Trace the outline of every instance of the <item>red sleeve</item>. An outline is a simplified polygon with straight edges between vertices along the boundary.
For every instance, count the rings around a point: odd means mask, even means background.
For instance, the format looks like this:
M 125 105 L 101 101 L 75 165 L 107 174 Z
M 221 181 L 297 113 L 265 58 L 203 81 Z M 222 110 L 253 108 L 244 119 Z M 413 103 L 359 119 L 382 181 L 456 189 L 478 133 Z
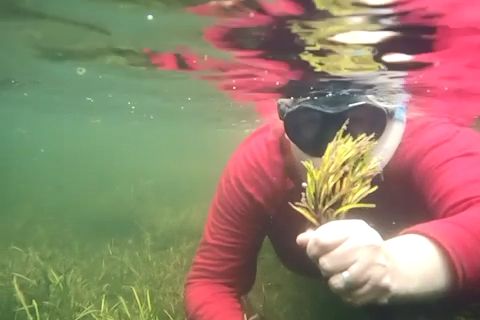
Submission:
M 402 152 L 408 165 L 412 167 L 412 174 L 416 185 L 425 199 L 428 211 L 434 215 L 434 220 L 414 226 L 404 232 L 410 233 L 419 233 L 432 239 L 443 248 L 450 260 L 456 279 L 457 290 L 468 291 L 480 288 L 480 134 L 471 128 L 455 126 L 447 122 L 433 121 L 415 121 L 411 128 L 407 130 Z
M 277 152 L 269 147 L 265 137 L 269 129 L 265 128 L 256 133 L 236 151 L 223 173 L 210 209 L 203 236 L 187 278 L 185 293 L 186 310 L 188 319 L 197 320 L 243 320 L 243 313 L 239 300 L 240 296 L 247 293 L 251 288 L 255 280 L 257 256 L 266 232 L 269 216 L 267 208 L 269 204 L 269 194 L 275 189 L 276 173 L 269 171 L 277 165 L 271 162 Z

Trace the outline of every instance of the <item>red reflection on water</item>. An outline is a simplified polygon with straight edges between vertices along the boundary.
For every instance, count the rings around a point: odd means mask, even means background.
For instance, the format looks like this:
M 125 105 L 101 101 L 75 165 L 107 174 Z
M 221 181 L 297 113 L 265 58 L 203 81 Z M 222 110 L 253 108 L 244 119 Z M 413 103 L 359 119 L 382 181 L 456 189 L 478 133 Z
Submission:
M 430 115 L 446 116 L 461 125 L 471 125 L 476 116 L 480 116 L 480 62 L 479 58 L 480 46 L 480 1 L 454 0 L 416 0 L 402 3 L 398 9 L 427 14 L 436 15 L 430 19 L 437 26 L 437 31 L 432 52 L 416 55 L 415 60 L 433 63 L 432 67 L 416 71 L 409 72 L 406 81 L 407 87 L 412 93 L 411 104 Z M 416 89 L 419 84 L 426 87 L 420 90 Z M 405 23 L 416 22 L 406 19 Z
M 204 39 L 216 47 L 231 54 L 232 59 L 218 59 L 198 55 L 187 48 L 180 48 L 173 52 L 158 52 L 146 50 L 153 64 L 161 69 L 195 72 L 202 78 L 212 82 L 221 90 L 228 93 L 235 101 L 254 104 L 258 113 L 265 117 L 276 114 L 275 100 L 292 94 L 292 86 L 301 87 L 304 80 L 307 87 L 308 80 L 316 77 L 328 79 L 328 73 L 316 74 L 307 63 L 298 58 L 304 46 L 286 27 L 290 18 L 299 20 L 316 9 L 312 0 L 222 0 L 187 8 L 190 13 L 217 17 L 215 23 L 203 31 Z M 413 26 L 413 38 L 407 35 L 395 43 L 390 41 L 376 45 L 376 52 L 386 53 L 403 45 L 406 52 L 412 52 L 414 61 L 431 66 L 405 69 L 404 87 L 410 94 L 410 114 L 447 117 L 462 125 L 470 125 L 480 113 L 480 63 L 476 57 L 480 49 L 480 30 L 478 26 L 480 15 L 480 1 L 454 0 L 413 0 L 400 1 L 390 8 L 397 14 L 402 25 Z M 435 32 L 423 35 L 415 35 L 415 27 L 427 26 Z M 318 10 L 318 19 L 329 14 Z M 387 69 L 399 67 L 386 64 Z
M 208 71 L 198 75 L 203 79 L 211 80 L 221 90 L 228 93 L 236 102 L 253 103 L 257 112 L 264 117 L 268 117 L 276 112 L 275 101 L 282 96 L 281 89 L 291 80 L 299 79 L 304 71 L 294 68 L 290 62 L 265 57 L 265 50 L 249 49 L 238 45 L 230 33 L 243 28 L 253 28 L 261 26 L 272 25 L 278 17 L 289 15 L 297 16 L 303 13 L 305 8 L 297 2 L 289 0 L 269 1 L 255 1 L 233 0 L 231 1 L 212 1 L 205 4 L 187 8 L 186 10 L 195 14 L 213 16 L 217 17 L 217 23 L 203 31 L 204 39 L 218 48 L 229 53 L 233 59 L 218 59 L 207 56 L 199 56 L 187 48 L 179 48 L 174 52 L 157 52 L 147 49 L 146 53 L 150 55 L 151 62 L 160 69 L 184 71 Z

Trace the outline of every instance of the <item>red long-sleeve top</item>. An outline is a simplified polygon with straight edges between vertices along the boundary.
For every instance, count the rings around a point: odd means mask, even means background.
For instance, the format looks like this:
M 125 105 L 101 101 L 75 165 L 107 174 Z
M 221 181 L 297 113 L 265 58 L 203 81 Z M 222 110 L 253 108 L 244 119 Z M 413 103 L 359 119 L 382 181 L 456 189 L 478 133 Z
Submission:
M 319 276 L 316 269 L 295 241 L 296 236 L 306 229 L 305 219 L 288 206 L 288 202 L 300 200 L 301 181 L 293 169 L 293 160 L 280 123 L 274 120 L 259 128 L 241 144 L 230 160 L 222 176 L 212 203 L 202 239 L 187 278 L 185 296 L 188 319 L 196 320 L 242 320 L 243 316 L 239 298 L 250 290 L 255 278 L 257 256 L 264 238 L 268 237 L 283 264 L 293 271 L 312 276 Z M 402 231 L 419 233 L 433 239 L 445 252 L 450 260 L 457 290 L 466 292 L 480 287 L 480 197 L 480 135 L 472 129 L 454 125 L 446 120 L 434 119 L 410 119 L 402 142 L 394 157 L 385 170 L 383 180 L 379 182 L 379 190 L 368 200 L 376 202 L 377 208 L 364 213 L 358 213 L 388 237 Z

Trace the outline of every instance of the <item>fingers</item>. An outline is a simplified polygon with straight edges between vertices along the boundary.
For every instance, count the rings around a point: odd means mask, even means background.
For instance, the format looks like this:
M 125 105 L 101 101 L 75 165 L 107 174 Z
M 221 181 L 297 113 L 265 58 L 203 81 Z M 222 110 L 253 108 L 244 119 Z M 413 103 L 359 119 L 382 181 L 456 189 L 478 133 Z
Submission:
M 324 275 L 329 276 L 345 270 L 355 262 L 358 256 L 364 248 L 370 245 L 380 243 L 383 241 L 377 232 L 361 220 L 342 220 L 340 221 L 333 221 L 325 224 L 314 230 L 309 230 L 301 234 L 297 238 L 297 243 L 301 246 L 305 247 L 307 255 L 317 264 Z
M 376 245 L 365 245 L 359 248 L 349 240 L 347 240 L 337 248 L 321 257 L 318 261 L 319 267 L 322 271 L 324 275 L 331 276 L 342 272 L 348 270 L 353 277 L 353 280 L 357 279 L 357 273 L 359 278 L 360 277 L 371 271 L 373 266 L 377 265 L 382 268 L 385 268 L 385 264 L 384 259 L 379 258 L 382 256 L 381 248 Z
M 344 300 L 350 303 L 355 305 L 360 306 L 371 303 L 375 303 L 384 304 L 388 302 L 390 292 L 386 287 L 380 286 L 374 281 L 369 281 L 362 287 L 356 290 L 345 296 Z
M 338 247 L 331 251 L 325 254 L 318 259 L 318 265 L 323 275 L 328 277 L 346 270 L 356 262 L 357 258 L 357 248 L 353 247 L 347 240 Z
M 389 262 L 382 245 L 384 241 L 379 233 L 362 220 L 340 220 L 327 223 L 314 230 L 308 230 L 297 237 L 297 244 L 304 247 L 308 256 L 316 263 L 324 276 L 329 277 L 329 287 L 346 301 L 356 305 L 360 305 L 373 302 L 381 303 L 387 301 L 393 287 L 386 280 L 389 276 Z
M 375 303 L 384 304 L 388 302 L 388 299 L 391 293 L 391 283 L 382 265 L 373 266 L 367 262 L 360 261 L 351 266 L 347 271 L 348 277 L 342 276 L 342 273 L 336 274 L 330 278 L 328 283 L 332 291 L 339 295 L 342 299 L 351 304 L 360 306 L 370 303 Z
M 320 256 L 334 249 L 343 243 L 350 235 L 350 226 L 352 223 L 356 224 L 353 219 L 348 221 L 333 221 L 325 224 L 314 230 L 309 230 L 301 234 L 297 238 L 297 244 L 306 247 L 307 253 L 310 257 L 312 259 L 316 261 Z
M 308 243 L 312 237 L 314 232 L 314 230 L 310 229 L 305 232 L 298 235 L 296 239 L 296 241 L 299 246 L 306 247 Z
M 359 261 L 347 269 L 341 271 L 330 277 L 328 283 L 332 291 L 339 295 L 343 296 L 355 290 L 364 286 L 369 280 L 368 270 L 369 268 L 369 264 L 362 261 Z M 348 271 L 348 278 L 346 279 L 342 274 L 343 271 Z

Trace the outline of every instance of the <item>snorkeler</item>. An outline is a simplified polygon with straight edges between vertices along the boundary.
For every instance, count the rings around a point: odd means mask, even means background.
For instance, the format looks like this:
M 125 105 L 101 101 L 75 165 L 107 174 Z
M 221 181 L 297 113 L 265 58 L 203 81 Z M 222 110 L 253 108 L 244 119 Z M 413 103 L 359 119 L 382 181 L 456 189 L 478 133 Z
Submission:
M 400 301 L 433 300 L 453 294 L 474 294 L 480 286 L 480 257 L 477 253 L 480 242 L 480 136 L 474 129 L 458 126 L 445 120 L 411 116 L 407 121 L 403 104 L 389 106 L 358 93 L 335 95 L 313 93 L 304 99 L 282 100 L 278 103 L 280 119 L 270 121 L 258 129 L 240 145 L 225 168 L 210 209 L 204 233 L 186 282 L 185 298 L 188 318 L 195 320 L 212 320 L 243 319 L 243 312 L 239 297 L 248 293 L 254 283 L 258 254 L 264 238 L 268 237 L 282 263 L 292 271 L 308 276 L 324 277 L 332 291 L 349 303 L 356 305 L 383 305 Z M 382 178 L 377 181 L 379 188 L 369 201 L 377 204 L 376 208 L 350 214 L 343 220 L 329 222 L 314 230 L 309 231 L 304 219 L 289 206 L 289 202 L 298 201 L 305 173 L 299 163 L 306 158 L 318 161 L 328 141 L 348 117 L 352 135 L 362 132 L 373 133 L 379 138 L 375 154 L 384 166 Z

